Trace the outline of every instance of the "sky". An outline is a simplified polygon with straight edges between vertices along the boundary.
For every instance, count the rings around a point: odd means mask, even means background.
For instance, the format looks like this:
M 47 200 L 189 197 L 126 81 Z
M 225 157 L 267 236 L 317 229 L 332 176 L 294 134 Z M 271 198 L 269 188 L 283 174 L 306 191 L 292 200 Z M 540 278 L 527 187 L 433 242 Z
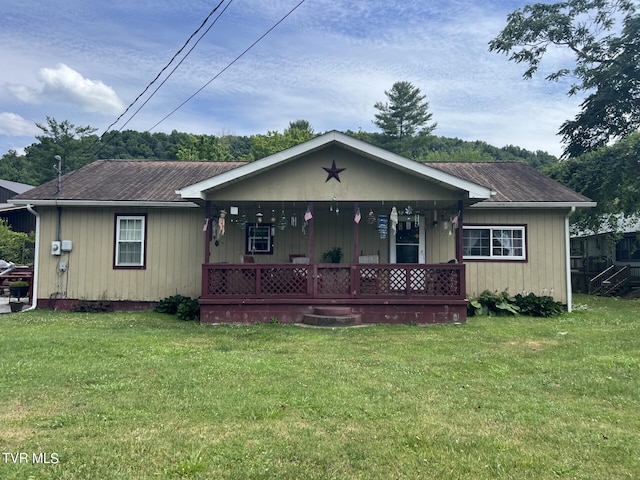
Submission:
M 211 27 L 171 76 L 167 75 L 199 37 L 199 33 L 147 93 L 111 129 L 220 135 L 251 135 L 283 130 L 294 120 L 308 120 L 317 134 L 331 130 L 380 131 L 373 123 L 376 102 L 388 100 L 385 93 L 396 81 L 408 81 L 421 90 L 438 125 L 433 134 L 471 141 L 480 140 L 498 147 L 508 145 L 560 155 L 563 149 L 557 132 L 563 122 L 578 113 L 580 99 L 566 96 L 569 84 L 545 81 L 545 75 L 573 60 L 568 52 L 555 51 L 546 56 L 539 73 L 531 81 L 522 78 L 526 66 L 509 61 L 506 55 L 488 51 L 488 42 L 502 31 L 509 13 L 531 2 L 510 0 L 489 1 L 483 0 L 305 0 L 296 8 L 300 0 L 225 0 L 200 33 Z M 35 125 L 48 117 L 104 132 L 146 88 L 221 0 L 111 0 L 105 3 L 82 0 L 0 0 L 0 155 L 12 149 L 21 152 L 40 132 Z M 292 10 L 290 14 L 264 38 L 258 39 Z M 255 46 L 236 59 L 257 40 Z

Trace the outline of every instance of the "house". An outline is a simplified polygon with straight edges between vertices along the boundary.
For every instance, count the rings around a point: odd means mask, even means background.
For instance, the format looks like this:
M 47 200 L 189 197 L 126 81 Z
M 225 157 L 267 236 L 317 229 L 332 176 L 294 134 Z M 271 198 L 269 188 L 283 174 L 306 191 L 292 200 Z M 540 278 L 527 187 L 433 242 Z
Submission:
M 35 230 L 35 219 L 27 210 L 26 206 L 17 206 L 9 203 L 10 199 L 16 195 L 23 193 L 33 188 L 33 186 L 16 182 L 0 179 L 0 219 L 4 219 L 11 227 L 13 231 L 27 233 L 31 232 Z
M 572 283 L 575 291 L 593 294 L 608 295 L 615 295 L 627 292 L 631 289 L 640 287 L 640 217 L 633 215 L 628 217 L 617 216 L 613 219 L 619 226 L 618 232 L 611 226 L 606 226 L 597 231 L 583 231 L 572 233 L 571 244 L 571 255 Z
M 146 308 L 165 297 L 177 294 L 200 298 L 202 322 L 263 321 L 276 317 L 284 323 L 345 311 L 367 322 L 464 322 L 467 298 L 488 289 L 551 295 L 571 309 L 569 219 L 574 209 L 594 206 L 593 202 L 522 163 L 419 163 L 334 131 L 252 163 L 99 160 L 63 177 L 59 194 L 53 181 L 12 199 L 16 205 L 29 205 L 38 217 L 35 297 L 38 307 L 69 308 L 80 301 L 109 300 L 116 308 Z M 340 263 L 329 263 L 329 252 L 341 252 Z

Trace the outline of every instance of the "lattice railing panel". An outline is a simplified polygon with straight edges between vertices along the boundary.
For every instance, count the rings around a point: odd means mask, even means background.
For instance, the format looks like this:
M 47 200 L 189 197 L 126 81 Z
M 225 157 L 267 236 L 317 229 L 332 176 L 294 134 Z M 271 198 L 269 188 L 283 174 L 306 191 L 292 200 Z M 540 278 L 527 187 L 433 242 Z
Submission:
M 340 296 L 349 295 L 351 287 L 350 270 L 349 268 L 319 268 L 317 276 L 317 291 L 318 295 L 333 295 Z
M 261 293 L 265 295 L 276 295 L 280 296 L 297 295 L 303 295 L 307 294 L 307 278 L 308 276 L 306 267 L 297 267 L 293 268 L 281 268 L 263 269 L 261 273 Z
M 244 295 L 256 293 L 256 271 L 251 269 L 230 268 L 222 270 L 210 269 L 208 275 L 208 292 L 212 295 Z

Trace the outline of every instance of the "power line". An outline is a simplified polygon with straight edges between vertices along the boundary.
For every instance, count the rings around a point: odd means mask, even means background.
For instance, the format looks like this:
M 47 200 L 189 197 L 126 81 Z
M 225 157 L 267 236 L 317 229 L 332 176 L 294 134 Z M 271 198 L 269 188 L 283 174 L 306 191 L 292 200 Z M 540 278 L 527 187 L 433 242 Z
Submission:
M 194 93 L 159 121 L 147 130 L 150 131 L 154 129 L 186 104 L 217 78 L 234 64 L 256 45 L 276 28 L 298 8 L 306 1 L 302 0 L 295 6 L 278 21 L 248 47 L 239 55 Z
M 156 76 L 132 102 L 128 105 L 123 113 L 119 115 L 117 119 L 106 128 L 101 137 L 97 139 L 83 151 L 78 154 L 83 156 L 98 142 L 100 138 L 105 136 L 111 129 L 140 99 L 161 76 L 184 50 L 191 41 L 202 29 L 207 23 L 213 14 L 221 7 L 225 0 L 221 0 L 208 14 L 197 29 L 192 33 L 182 46 L 172 57 Z M 186 54 L 178 64 L 152 93 L 149 97 L 117 131 L 120 132 L 133 118 L 155 94 L 158 90 L 168 79 L 189 55 L 200 41 L 209 31 L 232 2 L 234 0 L 230 0 L 230 2 L 209 27 Z M 114 134 L 101 144 L 95 155 L 96 156 L 115 138 Z
M 104 133 L 106 133 L 121 119 L 161 76 L 187 46 L 196 34 L 203 28 L 210 18 L 220 7 L 225 1 L 221 0 L 216 7 L 214 7 L 201 24 L 189 37 L 183 45 L 173 56 L 170 60 L 160 71 L 156 76 L 144 89 L 115 121 L 107 127 Z M 212 24 L 198 40 L 194 46 L 188 51 L 178 65 L 180 65 L 192 51 L 205 34 L 211 29 Z M 162 85 L 175 71 L 175 67 L 161 84 Z M 131 120 L 139 110 L 139 108 L 127 122 Z M 158 91 L 156 89 L 149 98 L 154 95 Z M 215 19 L 217 20 L 220 16 Z M 231 0 L 229 4 L 233 1 Z

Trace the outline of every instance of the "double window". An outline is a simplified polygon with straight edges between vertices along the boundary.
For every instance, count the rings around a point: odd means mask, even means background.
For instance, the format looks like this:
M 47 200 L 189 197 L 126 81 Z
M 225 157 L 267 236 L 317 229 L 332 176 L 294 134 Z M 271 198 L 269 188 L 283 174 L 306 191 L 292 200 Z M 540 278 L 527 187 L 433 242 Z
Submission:
M 620 240 L 616 245 L 616 261 L 623 262 L 640 262 L 640 238 L 627 237 Z
M 468 259 L 519 260 L 526 260 L 525 227 L 521 226 L 516 227 L 510 226 L 463 226 L 463 258 Z
M 145 268 L 145 262 L 146 219 L 144 215 L 116 215 L 115 230 L 115 247 L 114 266 L 122 268 Z

